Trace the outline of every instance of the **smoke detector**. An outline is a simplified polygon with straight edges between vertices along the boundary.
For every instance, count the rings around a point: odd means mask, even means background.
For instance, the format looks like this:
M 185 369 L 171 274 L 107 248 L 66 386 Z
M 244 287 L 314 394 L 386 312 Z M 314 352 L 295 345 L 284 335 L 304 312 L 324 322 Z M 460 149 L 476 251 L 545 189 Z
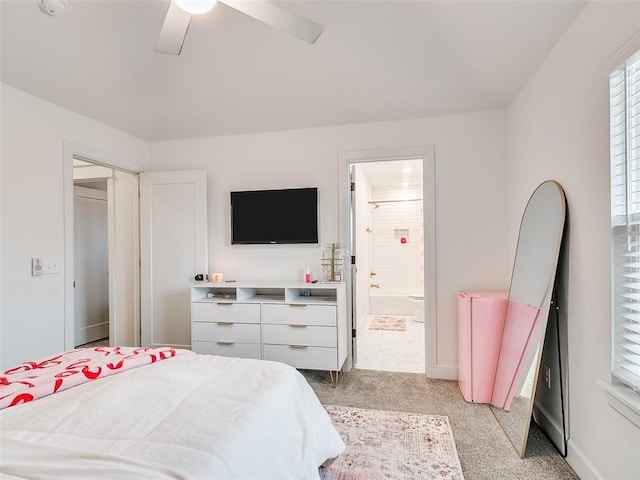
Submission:
M 56 16 L 62 14 L 66 10 L 67 6 L 67 0 L 38 0 L 40 9 L 45 13 L 52 16 Z

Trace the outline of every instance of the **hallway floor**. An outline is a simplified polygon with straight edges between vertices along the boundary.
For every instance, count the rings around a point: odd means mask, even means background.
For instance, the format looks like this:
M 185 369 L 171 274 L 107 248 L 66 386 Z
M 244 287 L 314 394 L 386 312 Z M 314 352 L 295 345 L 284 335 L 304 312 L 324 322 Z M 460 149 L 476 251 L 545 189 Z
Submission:
M 370 315 L 365 326 L 358 329 L 357 352 L 356 368 L 360 369 L 386 371 L 417 373 L 425 373 L 425 342 L 424 323 L 416 322 L 414 316 L 406 316 L 406 331 L 373 330 L 368 328 L 372 319 L 378 315 Z

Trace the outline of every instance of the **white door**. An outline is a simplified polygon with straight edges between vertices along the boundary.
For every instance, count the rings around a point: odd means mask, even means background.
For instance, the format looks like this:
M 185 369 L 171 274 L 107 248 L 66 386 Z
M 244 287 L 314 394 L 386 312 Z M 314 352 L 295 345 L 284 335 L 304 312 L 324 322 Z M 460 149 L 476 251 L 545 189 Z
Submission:
M 110 242 L 109 255 L 110 286 L 110 344 L 122 346 L 140 346 L 140 293 L 139 220 L 139 194 L 138 175 L 113 169 L 113 178 L 107 180 L 108 189 Z
M 74 208 L 75 262 L 74 266 L 75 272 L 75 346 L 80 345 L 109 337 L 109 298 L 108 257 L 108 225 L 107 192 L 97 189 L 74 186 Z
M 350 301 L 352 324 L 352 336 L 351 340 L 352 346 L 352 362 L 354 366 L 358 363 L 357 348 L 358 325 L 357 290 L 357 272 L 356 262 L 350 262 L 351 268 L 350 280 L 351 279 Z M 350 165 L 350 181 L 349 218 L 349 237 L 350 241 L 349 248 L 351 258 L 357 258 L 356 245 L 356 191 L 355 187 L 356 177 L 356 164 Z
M 207 257 L 207 186 L 205 170 L 190 171 L 152 172 L 140 174 L 140 233 L 141 255 L 141 336 L 143 346 L 172 346 L 180 348 L 191 348 L 190 314 L 190 288 L 196 274 L 206 274 L 208 264 Z

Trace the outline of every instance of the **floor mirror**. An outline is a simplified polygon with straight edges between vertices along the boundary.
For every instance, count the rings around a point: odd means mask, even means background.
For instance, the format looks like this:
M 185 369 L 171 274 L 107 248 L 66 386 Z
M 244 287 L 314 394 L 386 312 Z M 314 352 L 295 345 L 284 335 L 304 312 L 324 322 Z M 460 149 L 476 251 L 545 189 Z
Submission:
M 562 187 L 556 181 L 545 181 L 536 188 L 528 202 L 521 221 L 497 366 L 491 404 L 492 411 L 519 455 L 524 458 L 534 402 L 549 397 L 554 405 L 559 401 L 557 413 L 558 420 L 549 419 L 552 423 L 564 426 L 563 386 L 560 382 L 562 378 L 559 357 L 548 353 L 557 347 L 554 334 L 548 336 L 546 349 L 543 356 L 547 327 L 556 328 L 556 300 L 554 296 L 554 287 L 566 216 L 566 201 Z M 561 452 L 566 443 L 563 432 L 561 445 L 556 445 Z M 540 362 L 544 355 L 545 363 Z

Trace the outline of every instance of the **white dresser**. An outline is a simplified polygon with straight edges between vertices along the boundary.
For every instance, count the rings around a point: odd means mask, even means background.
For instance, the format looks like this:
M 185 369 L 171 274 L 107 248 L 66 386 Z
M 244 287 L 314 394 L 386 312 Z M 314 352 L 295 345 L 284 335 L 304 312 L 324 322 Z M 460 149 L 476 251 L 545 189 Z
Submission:
M 344 283 L 315 283 L 238 282 L 234 283 L 196 283 L 191 289 L 192 350 L 199 353 L 252 358 L 280 361 L 302 369 L 340 371 L 346 359 L 348 335 L 346 317 L 346 289 Z

